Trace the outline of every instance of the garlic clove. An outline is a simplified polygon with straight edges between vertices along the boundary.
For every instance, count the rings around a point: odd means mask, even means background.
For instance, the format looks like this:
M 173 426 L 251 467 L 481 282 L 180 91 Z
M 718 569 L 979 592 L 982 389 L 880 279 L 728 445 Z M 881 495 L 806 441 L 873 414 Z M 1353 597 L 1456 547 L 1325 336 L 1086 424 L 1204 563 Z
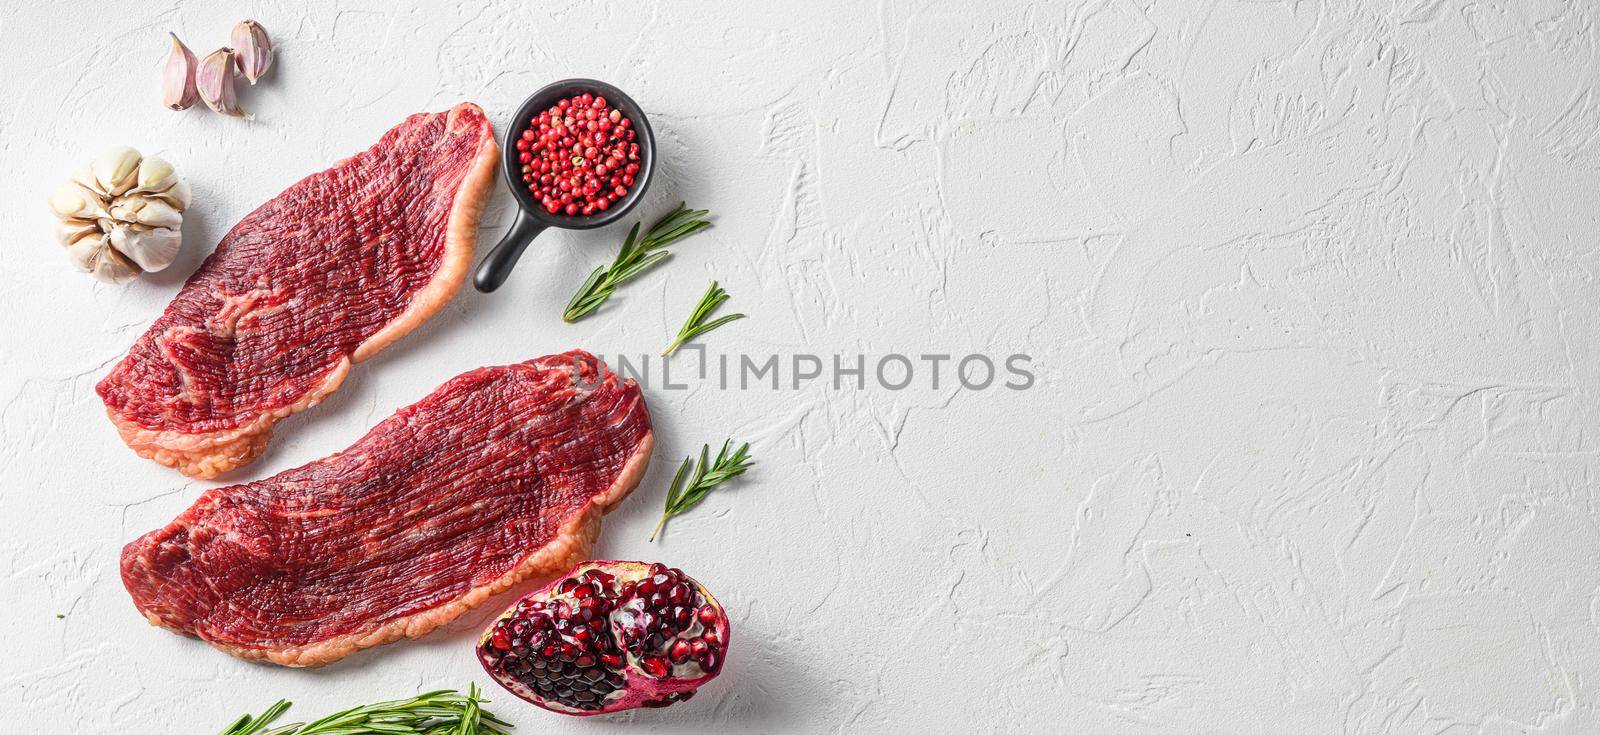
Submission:
M 50 196 L 50 206 L 59 218 L 94 218 L 105 214 L 101 207 L 101 201 L 97 193 L 74 181 L 63 184 Z
M 198 64 L 194 55 L 175 35 L 168 33 L 172 41 L 172 49 L 165 64 L 163 74 L 163 104 L 172 110 L 184 110 L 192 106 L 199 98 L 196 83 L 196 71 Z
M 91 161 L 80 166 L 74 173 L 70 181 L 79 185 L 101 197 L 107 196 L 96 180 L 93 169 L 93 162 Z
M 116 284 L 125 283 L 137 277 L 141 272 L 139 266 L 109 245 L 109 237 L 83 239 L 68 248 L 69 257 L 78 269 L 89 273 L 98 280 L 108 283 Z
M 190 187 L 186 179 L 179 178 L 168 186 L 165 190 L 148 192 L 145 195 L 165 202 L 180 212 L 187 210 L 190 202 Z
M 112 196 L 119 196 L 137 184 L 136 172 L 142 156 L 137 150 L 129 147 L 118 147 L 107 151 L 94 161 L 91 168 L 94 179 L 99 189 Z
M 158 191 L 163 190 L 169 186 L 174 178 L 175 170 L 171 164 L 162 159 L 154 157 L 146 157 L 140 163 L 138 173 L 136 193 L 140 191 Z
M 87 272 L 91 272 L 98 251 L 103 248 L 109 247 L 106 236 L 102 234 L 100 237 L 85 238 L 75 241 L 67 247 L 69 258 L 78 269 Z
M 90 274 L 97 279 L 107 283 L 116 284 L 122 284 L 137 278 L 141 272 L 140 268 L 133 262 L 111 247 L 104 247 L 95 252 L 89 268 Z
M 212 110 L 226 115 L 248 119 L 254 119 L 239 106 L 235 92 L 233 72 L 233 49 L 224 47 L 211 53 L 201 61 L 197 75 L 197 83 L 200 97 Z
M 119 197 L 111 206 L 108 211 L 109 217 L 113 220 L 128 223 L 134 223 L 145 202 L 144 200 L 132 197 Z
M 181 226 L 182 216 L 179 211 L 160 199 L 138 195 L 131 195 L 120 198 L 110 209 L 110 215 L 115 219 L 124 222 L 156 227 L 170 227 L 175 228 Z
M 70 247 L 85 238 L 99 239 L 103 234 L 95 220 L 67 219 L 57 224 L 57 238 L 64 245 Z
M 143 231 L 119 226 L 113 230 L 108 238 L 112 247 L 147 272 L 155 272 L 165 269 L 174 261 L 181 247 L 181 234 L 175 229 L 160 227 Z
M 252 20 L 245 20 L 238 23 L 231 31 L 230 40 L 236 52 L 235 60 L 240 71 L 252 86 L 266 73 L 273 60 L 273 48 L 268 34 L 260 24 Z

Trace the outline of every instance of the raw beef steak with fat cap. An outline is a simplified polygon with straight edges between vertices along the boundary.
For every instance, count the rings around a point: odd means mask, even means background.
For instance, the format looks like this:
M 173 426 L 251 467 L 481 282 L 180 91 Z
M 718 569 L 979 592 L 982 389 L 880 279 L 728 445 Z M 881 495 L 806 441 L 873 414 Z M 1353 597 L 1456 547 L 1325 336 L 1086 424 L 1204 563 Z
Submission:
M 386 133 L 376 145 L 295 184 L 245 217 L 225 236 L 160 317 L 97 388 L 123 440 L 139 454 L 198 478 L 210 478 L 254 460 L 267 446 L 275 421 L 316 404 L 340 386 L 351 364 L 366 359 L 425 321 L 452 297 L 470 267 L 479 216 L 491 187 L 499 153 L 490 124 L 478 106 L 465 102 L 445 112 L 413 115 Z
M 209 490 L 173 522 L 126 545 L 121 556 L 122 580 L 140 611 L 155 625 L 200 638 L 233 655 L 291 666 L 320 666 L 364 648 L 423 635 L 523 580 L 549 581 L 587 557 L 605 514 L 629 494 L 646 470 L 653 443 L 648 413 L 638 386 L 619 378 L 589 353 L 575 351 L 514 365 L 477 369 L 452 379 L 426 398 L 397 412 L 343 452 L 260 481 Z

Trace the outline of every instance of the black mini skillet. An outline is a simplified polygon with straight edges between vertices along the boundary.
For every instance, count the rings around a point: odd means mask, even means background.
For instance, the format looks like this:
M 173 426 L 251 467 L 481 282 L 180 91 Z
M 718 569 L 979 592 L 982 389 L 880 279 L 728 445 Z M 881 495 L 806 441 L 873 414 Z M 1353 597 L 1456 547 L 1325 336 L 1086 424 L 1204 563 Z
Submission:
M 654 143 L 652 130 L 642 109 L 628 96 L 614 86 L 592 79 L 575 78 L 554 82 L 540 89 L 525 100 L 506 127 L 502 148 L 503 173 L 518 207 L 517 216 L 510 228 L 479 265 L 474 278 L 475 288 L 485 293 L 494 291 L 506 281 L 528 244 L 544 230 L 550 227 L 579 230 L 598 228 L 619 220 L 639 202 L 651 181 L 654 161 Z M 623 197 L 605 210 L 591 215 L 569 215 L 548 212 L 533 196 L 522 180 L 522 172 L 516 142 L 535 116 L 560 100 L 586 92 L 604 98 L 631 121 L 639 148 L 639 169 L 633 185 Z

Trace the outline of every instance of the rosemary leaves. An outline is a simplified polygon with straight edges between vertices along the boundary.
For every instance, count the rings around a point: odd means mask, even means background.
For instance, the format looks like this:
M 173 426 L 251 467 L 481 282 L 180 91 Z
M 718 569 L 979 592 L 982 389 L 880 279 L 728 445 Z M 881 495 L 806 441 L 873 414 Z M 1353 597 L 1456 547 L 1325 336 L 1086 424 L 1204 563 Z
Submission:
M 465 696 L 454 690 L 437 690 L 406 699 L 383 702 L 347 709 L 309 723 L 296 723 L 265 729 L 291 707 L 290 701 L 280 700 L 258 716 L 244 715 L 223 730 L 219 735 L 509 735 L 506 731 L 511 725 L 480 707 L 486 701 L 475 684 L 471 684 Z
M 669 256 L 669 252 L 661 249 L 672 242 L 710 227 L 711 223 L 705 217 L 709 210 L 690 210 L 681 201 L 678 206 L 656 222 L 640 237 L 640 223 L 636 223 L 630 230 L 615 260 L 608 266 L 598 267 L 577 291 L 563 312 L 563 320 L 572 323 L 591 313 L 607 300 L 621 284 L 637 276 Z
M 676 473 L 668 492 L 662 517 L 648 540 L 654 541 L 670 518 L 677 516 L 700 502 L 712 489 L 726 481 L 745 473 L 752 461 L 748 457 L 749 444 L 745 443 L 730 453 L 731 439 L 727 439 L 714 460 L 709 458 L 709 445 L 704 445 L 696 467 L 692 457 L 686 458 Z
M 680 331 L 676 339 L 662 352 L 662 356 L 669 356 L 681 345 L 701 335 L 728 323 L 746 317 L 742 312 L 721 317 L 709 322 L 706 321 L 717 308 L 729 299 L 729 294 L 714 280 Z

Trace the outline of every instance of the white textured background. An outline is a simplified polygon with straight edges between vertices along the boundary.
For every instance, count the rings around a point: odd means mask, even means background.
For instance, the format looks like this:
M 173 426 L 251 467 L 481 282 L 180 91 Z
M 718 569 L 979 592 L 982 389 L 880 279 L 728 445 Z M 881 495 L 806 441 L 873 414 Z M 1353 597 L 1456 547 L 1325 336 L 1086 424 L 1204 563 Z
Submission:
M 249 665 L 144 624 L 116 575 L 120 545 L 173 517 L 207 486 L 137 458 L 118 442 L 91 389 L 232 222 L 294 180 L 368 144 L 405 114 L 476 100 L 500 123 L 528 92 L 554 78 L 588 74 L 622 85 L 651 113 L 664 158 L 644 214 L 683 199 L 716 212 L 718 223 L 591 320 L 564 326 L 557 315 L 582 275 L 613 252 L 622 230 L 542 236 L 502 293 L 464 293 L 423 330 L 360 369 L 326 405 L 282 425 L 274 449 L 242 476 L 260 477 L 342 448 L 382 417 L 465 369 L 581 346 L 609 354 L 657 351 L 712 276 L 753 316 L 709 336 L 713 351 L 1033 354 L 1041 381 L 1030 391 L 904 390 L 654 391 L 648 396 L 662 441 L 654 472 L 609 524 L 599 554 L 677 563 L 715 588 L 735 617 L 736 647 L 723 677 L 686 706 L 600 720 L 567 720 L 502 697 L 495 708 L 530 732 L 721 732 L 1446 733 L 1600 732 L 1600 220 L 1600 29 L 1594 0 L 1125 0 L 1023 4 L 952 0 L 794 3 L 392 2 L 309 3 L 6 3 L 0 14 L 0 181 L 6 228 L 0 319 L 0 697 L 12 731 L 212 733 L 234 715 L 288 695 L 302 716 L 427 688 L 485 682 L 470 647 L 483 616 L 313 672 Z M 169 271 L 126 287 L 103 287 L 74 272 L 51 236 L 45 195 L 77 162 L 118 143 L 170 158 L 195 187 L 182 260 Z M 281 47 L 270 83 L 243 93 L 255 123 L 162 109 L 157 80 L 170 29 L 203 55 L 245 14 L 263 21 Z M 753 441 L 760 468 L 646 544 L 675 459 L 728 433 Z M 503 189 L 483 221 L 491 241 L 510 220 Z

